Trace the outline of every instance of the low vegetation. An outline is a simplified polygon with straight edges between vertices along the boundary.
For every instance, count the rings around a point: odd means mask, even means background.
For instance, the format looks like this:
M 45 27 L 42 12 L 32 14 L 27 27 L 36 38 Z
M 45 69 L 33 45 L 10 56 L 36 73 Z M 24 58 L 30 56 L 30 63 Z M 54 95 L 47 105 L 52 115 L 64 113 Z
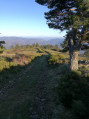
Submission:
M 14 79 L 19 73 L 20 72 L 24 70 L 28 65 L 29 64 L 37 57 L 41 56 L 43 55 L 43 51 L 42 53 L 38 53 L 38 50 L 36 48 L 32 48 L 28 49 L 25 48 L 21 49 L 14 49 L 6 50 L 1 54 L 0 55 L 0 89 L 5 85 L 11 80 L 12 80 L 14 76 Z
M 70 113 L 69 112 L 68 116 L 69 114 L 68 119 L 74 118 L 73 119 L 77 118 L 75 119 L 88 119 L 89 117 L 89 103 L 88 105 L 89 99 L 89 70 L 88 53 L 88 49 L 86 53 L 85 51 L 85 53 L 80 55 L 79 58 L 79 70 L 77 71 L 72 71 L 70 74 L 68 67 L 68 55 L 66 59 L 64 52 L 61 54 L 52 54 L 50 53 L 49 57 L 48 55 L 48 63 L 53 66 L 53 65 L 58 64 L 63 64 L 60 66 L 61 65 L 56 65 L 56 68 L 59 67 L 61 68 L 61 72 L 60 70 L 59 73 L 61 77 L 59 80 L 57 89 L 56 89 L 58 93 L 59 97 L 59 101 L 61 101 L 64 106 L 68 109 Z M 67 119 L 67 117 L 63 118 L 66 119 Z
M 58 90 L 59 98 L 63 104 L 67 107 L 71 109 L 71 113 L 73 114 L 73 117 L 80 119 L 85 119 L 89 117 L 89 103 L 88 105 L 89 97 L 89 81 L 84 77 L 83 77 L 81 72 L 79 71 L 72 71 L 71 73 L 66 75 L 62 76 L 59 83 Z
M 17 95 L 23 96 L 24 102 L 22 105 L 23 100 L 22 102 L 21 98 L 19 104 L 16 103 L 18 103 L 15 98 L 19 98 L 16 96 L 12 102 L 14 104 L 7 109 L 6 117 L 4 115 L 5 111 L 5 105 L 1 100 L 1 107 L 0 105 L 1 115 L 2 119 L 5 117 L 5 119 L 9 116 L 13 117 L 13 119 L 21 119 L 29 118 L 28 107 L 32 106 L 35 96 L 33 92 L 36 92 L 36 87 L 38 80 L 39 82 L 40 75 L 43 75 L 42 72 L 44 69 L 46 76 L 45 74 L 46 81 L 44 85 L 46 85 L 47 95 L 47 97 L 50 102 L 51 103 L 46 105 L 51 108 L 50 109 L 49 115 L 51 115 L 56 119 L 60 119 L 58 118 L 65 119 L 72 119 L 70 118 L 77 119 L 88 119 L 89 117 L 89 113 L 88 115 L 89 109 L 89 72 L 88 53 L 88 49 L 87 52 L 79 56 L 79 70 L 77 71 L 72 71 L 70 74 L 69 69 L 69 57 L 68 52 L 65 52 L 53 50 L 48 48 L 44 48 L 39 46 L 34 46 L 34 45 L 31 47 L 21 46 L 20 45 L 18 49 L 12 49 L 6 50 L 1 54 L 0 55 L 0 89 L 1 89 L 20 74 L 23 76 L 19 78 L 23 79 L 22 80 L 17 82 L 16 86 L 19 88 L 14 88 L 10 93 L 8 99 L 9 99 L 11 95 L 14 97 L 14 94 Z M 33 64 L 34 61 L 34 64 L 32 68 L 28 72 L 27 68 L 31 65 Z M 13 108 L 14 111 L 12 115 L 8 114 L 10 113 L 10 108 Z M 28 92 L 30 93 L 30 97 L 28 101 Z M 8 106 L 9 102 L 10 101 L 6 100 L 6 101 Z M 27 70 L 28 73 L 23 73 Z M 25 94 L 24 95 L 19 93 L 21 92 Z M 15 107 L 14 103 L 18 104 Z M 29 82 L 30 86 L 26 83 Z M 3 105 L 4 109 L 1 109 Z M 27 91 L 24 92 L 25 88 Z M 45 62 L 49 63 L 47 64 L 47 66 Z M 25 96 L 27 99 L 25 100 Z M 25 102 L 26 101 L 27 101 L 26 105 Z M 19 114 L 20 114 L 20 118 L 19 118 Z M 43 68 L 47 67 L 46 68 L 46 69 Z
M 64 55 L 62 54 L 50 54 L 48 57 L 48 63 L 51 64 L 55 65 L 58 64 L 68 63 L 68 61 Z

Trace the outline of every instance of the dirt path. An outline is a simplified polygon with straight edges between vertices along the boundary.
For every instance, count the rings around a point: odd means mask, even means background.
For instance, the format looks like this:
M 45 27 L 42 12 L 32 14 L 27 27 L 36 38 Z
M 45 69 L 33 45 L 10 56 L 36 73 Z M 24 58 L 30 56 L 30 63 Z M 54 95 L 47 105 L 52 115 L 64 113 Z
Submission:
M 9 90 L 14 87 L 17 81 L 22 79 L 22 77 L 26 75 L 26 71 L 27 73 L 35 64 L 35 62 L 32 62 L 32 64 L 27 66 L 27 68 L 26 69 L 21 71 L 13 80 L 9 81 L 9 83 L 4 86 L 0 91 L 0 97 L 1 99 L 4 95 L 4 98 L 8 93 Z
M 8 85 L 3 88 L 0 92 L 0 119 L 51 119 L 51 114 L 50 116 L 51 110 L 49 105 L 48 105 L 50 100 L 49 100 L 48 96 L 47 82 L 47 65 L 46 56 L 42 56 L 42 57 L 35 60 L 32 64 L 33 65 L 28 66 L 28 68 L 17 76 L 17 78 L 16 78 L 10 82 L 9 83 Z
M 30 108 L 30 112 L 32 112 L 30 115 L 30 119 L 51 119 L 51 115 L 49 115 L 50 106 L 49 108 L 48 103 L 49 103 L 48 100 L 49 102 L 47 95 L 47 88 L 46 84 L 47 78 L 47 63 L 46 58 L 45 56 L 42 62 L 42 68 L 40 74 L 40 76 L 37 82 L 35 96 L 35 98 L 33 102 L 33 106 L 31 107 Z

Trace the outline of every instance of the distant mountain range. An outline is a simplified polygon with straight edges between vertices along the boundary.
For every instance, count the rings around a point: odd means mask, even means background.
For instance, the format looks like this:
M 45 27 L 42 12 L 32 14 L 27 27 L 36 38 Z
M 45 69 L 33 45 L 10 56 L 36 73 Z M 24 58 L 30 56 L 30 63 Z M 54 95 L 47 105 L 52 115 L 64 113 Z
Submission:
M 0 37 L 0 41 L 5 41 L 6 44 L 5 45 L 6 48 L 10 48 L 12 44 L 13 45 L 15 46 L 17 44 L 21 45 L 25 45 L 29 44 L 32 45 L 34 43 L 39 43 L 39 45 L 45 45 L 49 44 L 52 45 L 56 45 L 57 44 L 60 48 L 60 43 L 64 42 L 63 41 L 63 38 L 47 38 L 49 37 L 45 38 L 31 38 L 17 37 Z

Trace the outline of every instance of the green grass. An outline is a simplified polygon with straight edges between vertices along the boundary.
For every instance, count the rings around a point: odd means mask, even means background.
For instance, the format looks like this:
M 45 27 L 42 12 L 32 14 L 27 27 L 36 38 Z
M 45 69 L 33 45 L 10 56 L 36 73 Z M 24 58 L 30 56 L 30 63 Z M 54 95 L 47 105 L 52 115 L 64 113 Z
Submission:
M 34 93 L 36 89 L 35 88 L 35 87 L 37 83 L 37 81 L 40 76 L 41 69 L 42 67 L 43 61 L 42 59 L 40 60 L 39 58 L 35 60 L 34 63 L 34 69 L 32 66 L 31 70 L 27 70 L 29 71 L 21 77 L 20 76 L 21 80 L 18 80 L 15 86 L 10 90 L 9 91 L 7 96 L 1 100 L 0 101 L 0 119 L 29 119 L 29 109 L 35 97 L 35 93 Z
M 3 84 L 6 83 L 7 85 L 9 80 L 13 80 L 13 77 L 17 76 L 18 78 L 19 79 L 20 78 L 21 80 L 17 80 L 15 86 L 14 84 L 13 88 L 9 89 L 6 96 L 0 99 L 0 119 L 29 119 L 30 117 L 31 111 L 29 111 L 31 107 L 34 107 L 34 100 L 36 97 L 36 91 L 37 83 L 42 73 L 43 66 L 46 67 L 45 78 L 46 81 L 45 82 L 47 93 L 46 91 L 47 103 L 48 113 L 52 118 L 50 119 L 73 119 L 71 118 L 75 115 L 73 113 L 79 113 L 80 110 L 86 113 L 85 104 L 85 103 L 80 100 L 75 101 L 74 99 L 73 102 L 71 106 L 73 110 L 72 110 L 72 114 L 70 109 L 66 109 L 61 100 L 60 99 L 62 94 L 65 93 L 64 90 L 68 92 L 69 93 L 73 92 L 73 95 L 77 95 L 73 91 L 77 90 L 80 91 L 82 90 L 78 89 L 79 86 L 80 85 L 83 92 L 82 86 L 83 84 L 83 87 L 86 86 L 83 82 L 80 77 L 84 78 L 87 77 L 86 80 L 88 80 L 89 76 L 89 69 L 88 65 L 86 68 L 83 64 L 82 67 L 80 65 L 79 72 L 72 73 L 70 80 L 67 76 L 67 75 L 69 72 L 69 65 L 67 61 L 67 63 L 61 62 L 61 65 L 51 66 L 50 67 L 47 63 L 46 54 L 48 58 L 48 55 L 53 54 L 54 57 L 50 58 L 53 59 L 57 58 L 58 63 L 60 64 L 60 58 L 61 56 L 61 60 L 68 58 L 70 58 L 69 57 L 68 53 L 64 53 L 50 50 L 41 50 L 45 52 L 43 54 L 40 49 L 33 49 L 27 50 L 22 49 L 24 50 L 15 51 L 15 56 L 18 51 L 19 56 L 23 54 L 27 56 L 27 57 L 31 55 L 33 58 L 33 62 L 23 67 L 16 67 L 16 69 L 14 73 L 12 68 L 9 70 L 4 71 L 4 77 Z M 58 95 L 58 89 L 61 81 L 62 79 L 61 95 Z M 20 71 L 18 72 L 22 74 L 19 78 L 18 76 L 18 74 L 16 74 L 16 71 Z M 30 66 L 32 66 L 29 70 L 28 69 L 26 73 L 23 72 Z M 83 76 L 77 76 L 77 80 L 75 74 L 76 73 Z M 64 85 L 68 85 L 67 90 L 65 87 L 63 88 Z M 60 78 L 64 75 L 66 75 L 64 79 Z M 9 51 L 7 52 L 11 53 L 14 51 Z M 38 57 L 35 59 L 34 61 L 34 57 Z M 81 95 L 84 93 L 78 93 Z M 68 96 L 67 97 L 64 95 L 66 99 Z M 83 59 L 82 57 L 81 55 L 81 59 Z M 13 72 L 12 74 L 11 76 L 11 72 Z M 72 82 L 72 78 L 74 78 L 73 80 Z M 85 81 L 84 81 L 85 83 L 87 82 Z M 78 111 L 78 112 L 76 111 L 77 109 Z M 85 90 L 86 93 L 86 88 Z M 78 79 L 79 77 L 79 81 Z M 7 78 L 7 82 L 6 80 Z M 83 108 L 84 106 L 84 110 Z
M 60 64 L 67 63 L 68 63 L 68 61 L 64 55 L 62 54 L 56 54 L 50 53 L 50 55 L 48 55 L 48 63 L 52 65 Z
M 31 63 L 34 59 L 43 55 L 43 53 L 38 53 L 36 48 L 31 48 L 28 50 L 29 49 L 25 50 L 27 49 L 23 50 L 25 49 L 15 50 L 8 50 L 4 52 L 4 53 L 0 55 L 0 89 L 5 85 L 11 80 L 12 80 L 14 76 L 14 79 L 18 74 L 19 73 L 24 70 L 27 66 L 28 64 L 32 64 Z
M 60 83 L 60 79 L 62 75 L 67 73 L 68 67 L 66 64 L 63 64 L 59 65 L 55 67 L 48 67 L 47 74 L 47 80 L 46 84 L 48 89 L 48 93 L 49 97 L 48 95 L 50 102 L 50 104 L 49 104 L 51 112 L 52 118 L 53 119 L 71 119 L 70 116 L 70 114 L 68 110 L 66 110 L 62 103 L 60 101 L 58 95 L 58 90 L 57 92 L 59 81 Z
M 49 67 L 47 64 L 46 56 L 41 56 L 43 57 L 36 58 L 31 65 L 33 67 L 20 77 L 22 79 L 17 81 L 15 85 L 15 86 L 8 91 L 7 95 L 0 100 L 0 119 L 27 119 L 31 118 L 29 116 L 31 112 L 30 113 L 29 109 L 34 106 L 34 100 L 36 96 L 36 90 L 37 83 L 39 80 L 40 76 L 42 72 L 42 69 L 43 65 L 46 66 L 46 72 L 45 76 L 46 80 L 45 84 L 47 89 L 47 93 L 46 96 L 48 100 L 47 107 L 49 109 L 48 113 L 53 119 L 57 119 L 61 118 L 62 119 L 67 119 L 69 116 L 69 112 L 64 109 L 64 108 L 58 99 L 57 89 L 59 80 L 60 80 L 61 74 L 65 72 L 66 65 L 62 65 L 55 67 Z M 61 67 L 61 71 L 60 69 Z

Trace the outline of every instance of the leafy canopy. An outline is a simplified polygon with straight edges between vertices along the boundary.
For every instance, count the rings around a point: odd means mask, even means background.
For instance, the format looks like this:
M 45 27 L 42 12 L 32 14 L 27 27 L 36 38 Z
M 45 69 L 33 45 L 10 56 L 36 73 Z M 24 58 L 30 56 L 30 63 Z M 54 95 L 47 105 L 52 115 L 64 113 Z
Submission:
M 3 44 L 5 44 L 5 41 L 0 41 L 0 48 L 3 48 Z
M 81 32 L 84 33 L 83 31 L 88 31 L 89 29 L 89 0 L 36 0 L 36 2 L 42 5 L 44 5 L 48 7 L 49 9 L 49 11 L 45 13 L 45 17 L 47 20 L 48 26 L 51 28 L 63 30 L 70 30 L 72 28 L 79 29 L 81 31 L 84 27 L 85 25 L 85 29 Z

